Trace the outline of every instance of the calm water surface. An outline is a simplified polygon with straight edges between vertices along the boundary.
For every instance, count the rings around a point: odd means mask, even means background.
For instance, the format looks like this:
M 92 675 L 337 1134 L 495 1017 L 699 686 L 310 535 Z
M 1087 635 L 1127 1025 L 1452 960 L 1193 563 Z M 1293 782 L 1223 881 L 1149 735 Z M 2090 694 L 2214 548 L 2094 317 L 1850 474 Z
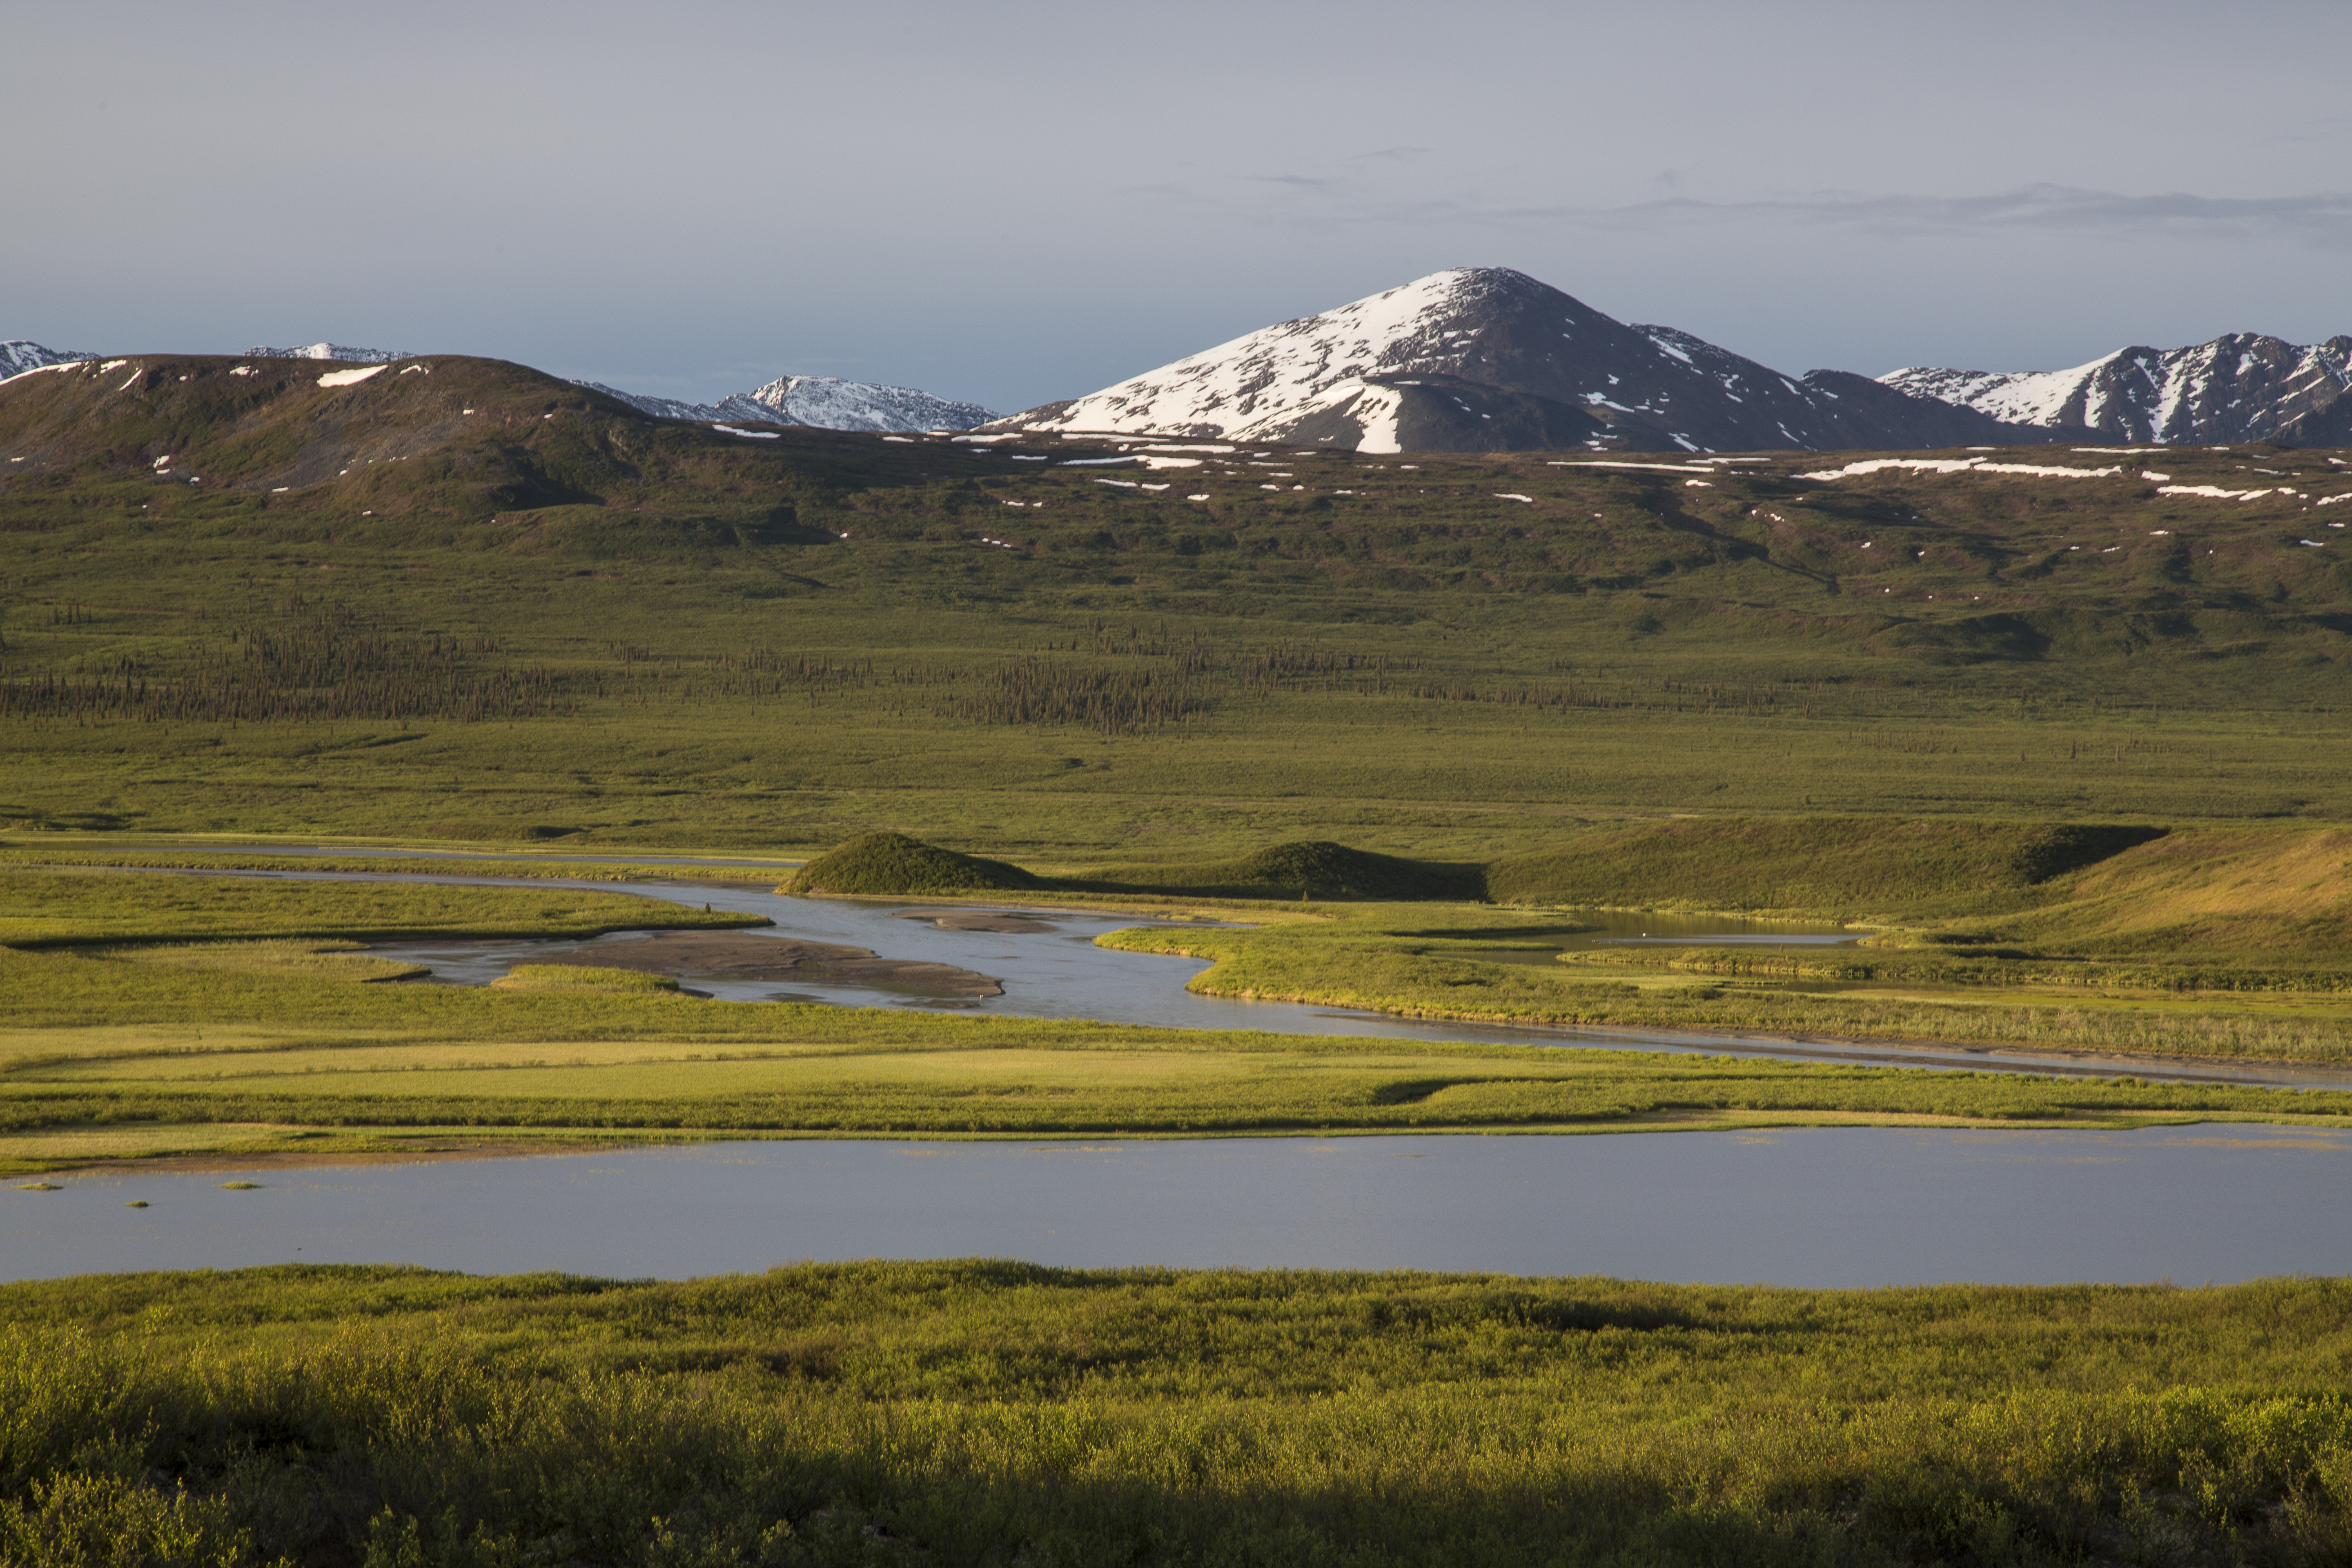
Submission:
M 613 1277 L 686 1278 L 806 1259 L 1000 1256 L 1054 1265 L 1410 1268 L 1846 1288 L 1911 1282 L 2228 1281 L 2279 1274 L 2352 1271 L 2352 1134 L 2262 1126 L 2104 1133 L 1921 1131 L 1875 1129 L 1558 1137 L 1423 1136 L 1074 1142 L 775 1142 L 639 1149 L 578 1155 L 287 1170 L 110 1173 L 51 1178 L 61 1191 L 0 1190 L 0 1279 L 286 1262 L 405 1262 L 486 1274 L 551 1269 Z

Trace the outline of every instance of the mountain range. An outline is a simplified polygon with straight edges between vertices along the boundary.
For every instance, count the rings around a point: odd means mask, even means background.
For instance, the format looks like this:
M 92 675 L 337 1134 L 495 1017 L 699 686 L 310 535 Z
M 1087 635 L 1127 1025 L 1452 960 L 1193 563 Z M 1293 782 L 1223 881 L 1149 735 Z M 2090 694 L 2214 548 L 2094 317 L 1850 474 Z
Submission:
M 2300 447 L 2352 443 L 2352 337 L 2307 348 L 2248 333 L 2175 351 L 2127 348 L 2071 371 L 1993 373 L 1910 367 L 1876 379 L 1825 369 L 1790 377 L 1671 327 L 1624 324 L 1521 272 L 1485 268 L 1445 270 L 1319 314 L 1272 325 L 1085 396 L 1014 415 L 989 428 L 1216 438 L 1373 451 L 1572 448 L 1655 450 L 1878 449 L 2065 443 L 2206 444 L 2260 440 Z
M 996 417 L 994 412 L 976 405 L 942 399 L 919 390 L 826 377 L 786 375 L 747 394 L 733 395 L 711 405 L 630 393 L 594 382 L 574 383 L 615 398 L 654 417 L 714 423 L 747 421 L 852 431 L 908 432 L 968 428 Z M 303 347 L 249 347 L 242 357 L 252 359 L 301 359 L 374 364 L 415 358 L 409 353 L 322 342 Z M 53 351 L 25 340 L 0 341 L 0 379 L 50 366 L 96 359 L 99 355 Z
M 655 417 L 707 422 L 752 421 L 847 430 L 916 432 L 944 429 L 965 430 L 998 417 L 993 412 L 977 405 L 946 400 L 915 389 L 814 376 L 784 376 L 747 394 L 732 395 L 717 404 L 695 404 L 630 393 L 591 381 L 578 384 L 616 398 Z
M 244 358 L 290 358 L 371 363 L 388 363 L 414 356 L 404 352 L 363 348 L 322 342 L 311 345 L 294 347 L 252 347 L 244 351 Z
M 2259 334 L 2231 334 L 2179 350 L 2129 347 L 2066 371 L 2006 373 L 1909 366 L 1876 379 L 1829 369 L 1790 376 L 1672 327 L 1622 323 L 1525 274 L 1503 268 L 1445 269 L 1330 310 L 1268 326 L 1086 395 L 1000 418 L 985 408 L 902 387 L 793 374 L 706 405 L 578 382 L 654 417 L 712 424 L 759 423 L 878 433 L 970 429 L 1230 440 L 1366 451 L 1633 450 L 1639 451 L 1883 450 L 2077 443 L 2352 445 L 2352 336 L 2304 347 Z M 383 363 L 409 356 L 323 342 L 304 347 L 248 349 L 247 356 Z M 0 342 L 0 379 L 52 364 L 89 359 L 19 341 Z
M 1818 370 L 1796 379 L 1669 327 L 1624 324 L 1525 274 L 1499 268 L 1444 270 L 1328 311 L 1270 326 L 1081 398 L 1026 411 L 987 427 L 1276 442 L 1373 452 L 1566 448 L 1707 451 L 1881 448 L 2035 444 L 2076 438 L 2080 430 L 2030 427 L 1845 373 Z
M 1994 373 L 1911 366 L 1880 378 L 1885 384 L 1915 395 L 1932 396 L 2020 426 L 2084 427 L 2111 440 L 2127 443 L 2211 445 L 2262 440 L 2294 447 L 2352 445 L 2352 337 L 2339 336 L 2309 347 L 2259 334 L 2230 334 L 2200 345 L 2166 351 L 2135 345 L 2069 370 L 2032 373 Z

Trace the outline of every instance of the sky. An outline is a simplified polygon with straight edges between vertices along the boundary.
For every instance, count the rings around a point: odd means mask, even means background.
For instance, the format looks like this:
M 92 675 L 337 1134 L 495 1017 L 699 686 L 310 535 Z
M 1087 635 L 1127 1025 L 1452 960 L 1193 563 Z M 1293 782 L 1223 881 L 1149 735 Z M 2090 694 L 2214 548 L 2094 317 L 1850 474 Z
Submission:
M 1783 371 L 2062 368 L 2130 343 L 2166 348 L 2251 331 L 2307 342 L 2352 331 L 2352 6 L 2340 0 L 1608 0 L 1194 4 L 681 0 L 661 5 L 236 0 L 225 5 L 84 0 L 15 11 L 0 125 L 0 334 L 68 351 L 222 353 L 314 342 L 499 356 L 643 393 L 710 399 L 793 373 L 893 383 L 1009 411 L 1084 393 L 1251 331 L 1455 266 L 1516 267 L 1622 321 L 1674 325 Z

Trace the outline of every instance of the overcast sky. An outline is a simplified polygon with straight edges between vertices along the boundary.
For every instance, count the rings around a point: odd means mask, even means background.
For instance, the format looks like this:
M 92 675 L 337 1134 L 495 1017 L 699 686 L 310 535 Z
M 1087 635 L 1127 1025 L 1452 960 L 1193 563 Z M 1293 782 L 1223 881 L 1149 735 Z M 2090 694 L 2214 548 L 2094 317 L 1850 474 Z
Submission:
M 0 100 L 0 333 L 68 350 L 218 352 L 313 341 L 498 355 L 638 391 L 713 397 L 793 371 L 908 384 L 1006 411 L 1082 393 L 1231 337 L 1455 265 L 1517 267 L 1623 321 L 1673 324 L 1780 369 L 2058 368 L 2135 342 L 2166 348 L 2244 330 L 2309 342 L 2352 331 L 2352 6 L 2344 0 L 1607 0 L 1124 5 L 674 0 L 670 5 L 80 0 L 14 11 Z

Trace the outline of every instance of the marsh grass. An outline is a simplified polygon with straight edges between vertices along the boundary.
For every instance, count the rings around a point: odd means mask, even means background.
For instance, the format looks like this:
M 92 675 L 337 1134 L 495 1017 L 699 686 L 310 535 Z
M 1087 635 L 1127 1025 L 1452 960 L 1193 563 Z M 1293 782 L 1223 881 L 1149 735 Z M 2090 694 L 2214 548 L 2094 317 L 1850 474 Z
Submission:
M 518 964 L 491 984 L 494 989 L 511 991 L 572 993 L 624 995 L 677 994 L 681 989 L 678 981 L 670 976 L 627 970 L 588 966 Z
M 1613 947 L 1558 952 L 1579 929 L 1576 911 L 1420 905 L 1313 905 L 1315 918 L 1259 926 L 1134 927 L 1097 939 L 1103 945 L 1212 960 L 1187 985 L 1203 994 L 1359 1007 L 1411 1016 L 1599 1027 L 1664 1027 L 1767 1036 L 1978 1041 L 2043 1047 L 2315 1060 L 2352 1058 L 2352 1009 L 2344 997 L 2348 977 L 2324 921 L 2300 921 L 2307 945 L 2266 952 L 2188 948 L 2175 962 L 2105 954 L 2096 920 L 2076 916 L 2062 888 L 2034 914 L 2056 951 L 2046 954 L 1942 944 L 1905 932 L 1913 944 L 1832 951 Z M 1496 963 L 1503 948 L 1538 962 Z
M 572 889 L 439 885 L 423 882 L 272 881 L 256 879 L 26 864 L 0 862 L 0 942 L 14 949 L 132 943 L 155 950 L 152 963 L 194 964 L 257 975 L 269 969 L 306 968 L 353 979 L 393 979 L 391 973 L 332 956 L 333 943 L 431 937 L 591 936 L 621 930 L 738 928 L 767 923 L 762 917 L 713 912 L 628 895 Z
M 288 938 L 270 941 L 145 944 L 96 950 L 103 956 L 136 963 L 165 964 L 197 969 L 216 969 L 253 974 L 278 974 L 373 984 L 414 978 L 432 973 L 428 965 L 373 956 L 361 942 L 345 939 Z

